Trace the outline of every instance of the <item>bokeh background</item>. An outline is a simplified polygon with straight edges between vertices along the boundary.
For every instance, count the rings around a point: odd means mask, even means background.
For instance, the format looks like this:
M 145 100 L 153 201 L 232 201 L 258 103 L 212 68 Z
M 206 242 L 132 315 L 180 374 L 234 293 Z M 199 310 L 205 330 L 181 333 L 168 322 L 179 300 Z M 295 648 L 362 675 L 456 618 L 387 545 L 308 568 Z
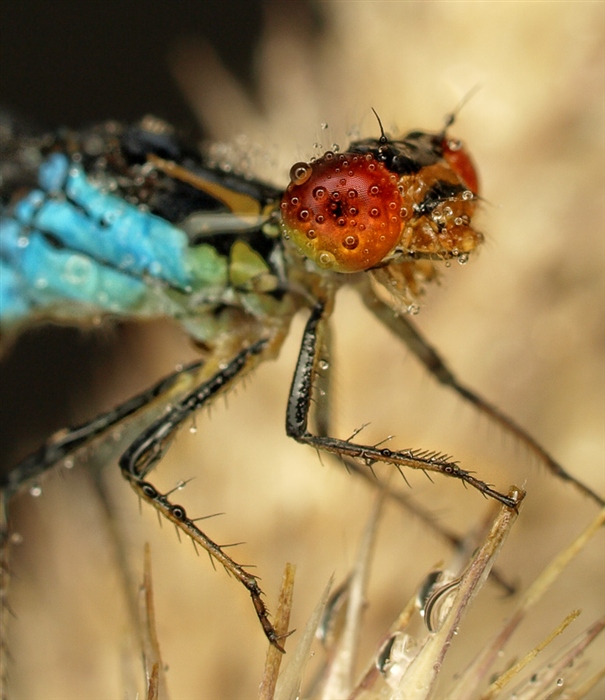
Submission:
M 276 183 L 285 183 L 290 164 L 314 154 L 314 143 L 346 145 L 350 134 L 377 134 L 373 107 L 389 132 L 440 128 L 444 118 L 475 85 L 481 87 L 461 112 L 453 133 L 467 141 L 479 167 L 485 201 L 478 225 L 487 234 L 484 249 L 464 267 L 453 264 L 423 301 L 418 324 L 462 379 L 519 421 L 571 471 L 601 493 L 605 493 L 603 360 L 605 191 L 604 182 L 605 8 L 601 3 L 241 2 L 43 2 L 7 0 L 0 5 L 0 95 L 3 105 L 41 125 L 84 124 L 108 118 L 131 120 L 150 112 L 179 124 L 193 135 L 227 142 L 237 163 Z M 348 573 L 373 497 L 372 491 L 329 461 L 285 438 L 283 426 L 287 393 L 304 319 L 299 318 L 279 360 L 266 366 L 182 433 L 156 475 L 160 489 L 195 476 L 179 497 L 190 512 L 226 514 L 208 522 L 208 533 L 222 542 L 247 541 L 234 552 L 258 567 L 269 606 L 273 609 L 285 561 L 298 564 L 292 625 L 300 630 L 332 572 L 340 582 Z M 21 496 L 14 510 L 14 528 L 24 538 L 13 559 L 10 675 L 15 698 L 133 697 L 142 688 L 138 656 L 105 517 L 83 459 L 73 470 L 54 474 L 42 484 L 42 497 Z M 502 489 L 515 482 L 529 492 L 522 515 L 500 559 L 500 569 L 523 586 L 596 515 L 596 506 L 546 474 L 522 448 L 426 376 L 415 360 L 366 313 L 353 294 L 343 289 L 335 313 L 336 353 L 332 363 L 335 432 L 343 437 L 370 420 L 363 434 L 370 443 L 393 433 L 399 446 L 444 450 Z M 172 698 L 255 697 L 266 646 L 247 595 L 221 571 L 215 572 L 148 509 L 142 510 L 112 464 L 102 474 L 111 495 L 111 517 L 124 543 L 135 580 L 141 577 L 143 542 L 151 543 L 159 636 Z M 195 354 L 178 327 L 161 322 L 97 330 L 35 329 L 3 352 L 1 383 L 2 468 L 6 468 L 56 429 L 85 419 L 131 395 Z M 447 548 L 420 523 L 388 505 L 382 523 L 370 589 L 363 649 L 367 657 L 426 572 L 448 556 Z M 583 608 L 582 617 L 553 646 L 565 643 L 602 613 L 604 572 L 602 532 L 556 584 L 513 640 L 507 657 L 526 654 L 573 608 Z M 409 475 L 413 495 L 445 524 L 462 532 L 479 519 L 489 505 L 476 493 L 448 480 Z M 449 653 L 444 679 L 461 669 L 515 604 L 488 583 Z M 593 671 L 604 655 L 602 642 L 592 650 Z

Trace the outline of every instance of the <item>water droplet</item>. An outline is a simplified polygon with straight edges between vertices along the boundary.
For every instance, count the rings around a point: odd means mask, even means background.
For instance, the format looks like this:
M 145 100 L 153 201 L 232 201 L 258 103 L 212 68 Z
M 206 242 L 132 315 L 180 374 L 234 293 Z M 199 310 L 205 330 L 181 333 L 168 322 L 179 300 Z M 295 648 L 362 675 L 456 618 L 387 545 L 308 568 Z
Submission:
M 66 469 L 73 469 L 75 463 L 73 459 L 74 458 L 66 458 L 63 462 L 63 467 Z
M 350 234 L 344 238 L 343 242 L 343 246 L 347 249 L 352 250 L 356 248 L 359 244 L 359 240 L 356 235 Z
M 318 365 L 319 363 L 319 368 L 323 370 L 327 370 L 329 367 L 329 363 L 328 361 L 324 359 L 320 359 Z
M 329 268 L 333 267 L 334 263 L 334 256 L 330 253 L 326 251 L 322 251 L 317 258 L 318 265 L 324 268 Z
M 38 485 L 33 485 L 35 486 L 30 487 L 29 492 L 32 497 L 37 497 L 41 496 L 42 492 L 42 488 Z
M 556 682 L 556 684 L 558 687 L 562 687 L 564 684 L 564 680 L 562 678 L 558 678 Z
M 329 126 L 327 122 L 322 122 L 321 125 L 320 124 L 322 130 L 325 130 L 329 128 Z
M 293 184 L 297 185 L 301 185 L 305 183 L 311 177 L 313 170 L 309 164 L 305 162 L 298 162 L 291 167 L 290 174 L 290 179 Z
M 460 265 L 463 265 L 467 263 L 469 259 L 469 255 L 467 253 L 463 253 L 458 256 L 457 260 Z

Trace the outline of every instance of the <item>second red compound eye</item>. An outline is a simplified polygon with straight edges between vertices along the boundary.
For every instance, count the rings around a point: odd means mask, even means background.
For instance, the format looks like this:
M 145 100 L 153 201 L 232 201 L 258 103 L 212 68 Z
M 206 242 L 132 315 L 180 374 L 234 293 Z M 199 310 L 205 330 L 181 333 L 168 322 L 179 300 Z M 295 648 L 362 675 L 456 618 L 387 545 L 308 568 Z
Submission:
M 290 238 L 300 251 L 322 268 L 338 272 L 351 273 L 369 269 L 379 264 L 396 246 L 400 238 L 402 227 L 402 201 L 396 176 L 370 154 L 341 153 L 326 152 L 323 157 L 312 163 L 296 163 L 290 171 L 291 181 L 280 204 L 282 227 L 285 237 Z

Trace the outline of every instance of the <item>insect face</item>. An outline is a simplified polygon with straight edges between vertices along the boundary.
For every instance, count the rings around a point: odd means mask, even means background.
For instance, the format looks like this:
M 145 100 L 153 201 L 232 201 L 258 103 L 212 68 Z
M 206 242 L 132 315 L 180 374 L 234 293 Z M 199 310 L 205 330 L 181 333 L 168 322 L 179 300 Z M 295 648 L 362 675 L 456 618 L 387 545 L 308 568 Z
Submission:
M 296 163 L 290 171 L 290 183 L 280 203 L 282 231 L 285 237 L 291 240 L 299 251 L 323 269 L 344 273 L 358 272 L 381 266 L 396 257 L 450 258 L 468 254 L 482 242 L 483 236 L 472 227 L 471 221 L 477 205 L 478 178 L 469 154 L 459 141 L 422 132 L 413 132 L 400 141 L 389 141 L 385 138 L 352 144 L 351 152 L 336 154 L 330 151 L 312 163 Z
M 427 166 L 415 174 L 401 177 L 401 185 L 404 200 L 411 210 L 411 214 L 404 227 L 401 235 L 400 246 L 404 253 L 421 257 L 442 258 L 455 257 L 472 252 L 483 240 L 483 235 L 472 227 L 472 219 L 477 207 L 476 195 L 461 179 L 457 172 L 444 160 L 435 164 Z

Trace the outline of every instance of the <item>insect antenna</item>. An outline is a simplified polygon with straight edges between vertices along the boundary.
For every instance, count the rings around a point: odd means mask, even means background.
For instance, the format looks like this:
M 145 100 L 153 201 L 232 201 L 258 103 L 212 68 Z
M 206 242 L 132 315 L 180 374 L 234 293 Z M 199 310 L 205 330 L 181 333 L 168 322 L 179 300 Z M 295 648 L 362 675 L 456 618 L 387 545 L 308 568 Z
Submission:
M 384 145 L 388 143 L 388 138 L 385 133 L 381 120 L 376 110 L 373 107 L 371 108 L 378 122 L 381 133 L 380 142 L 383 146 Z
M 458 115 L 462 109 L 476 94 L 482 87 L 480 84 L 476 84 L 463 96 L 452 112 L 448 113 L 445 117 L 443 129 L 439 134 L 441 138 L 445 138 L 447 130 L 454 124 L 458 117 Z

